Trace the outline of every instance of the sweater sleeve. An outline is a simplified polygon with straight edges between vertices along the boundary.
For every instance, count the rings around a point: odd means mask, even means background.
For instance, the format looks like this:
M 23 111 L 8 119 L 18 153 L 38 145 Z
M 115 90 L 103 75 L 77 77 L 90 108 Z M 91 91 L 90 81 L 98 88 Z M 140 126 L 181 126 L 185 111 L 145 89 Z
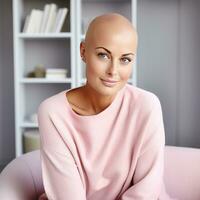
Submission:
M 140 152 L 138 158 L 137 162 L 132 181 L 132 186 L 125 191 L 121 197 L 121 200 L 158 200 L 161 189 L 163 182 L 164 160 L 164 155 L 165 137 L 163 119 L 162 115 L 162 111 L 159 99 L 155 96 L 155 100 L 153 104 L 151 112 L 147 115 L 142 123 L 142 127 L 139 134 L 142 135 Z
M 42 102 L 38 109 L 38 117 L 39 131 L 40 133 L 41 157 L 42 175 L 45 192 L 49 200 L 86 200 L 86 196 L 85 192 L 78 169 L 72 154 L 66 143 L 62 138 L 59 133 L 54 124 L 49 113 L 50 106 Z

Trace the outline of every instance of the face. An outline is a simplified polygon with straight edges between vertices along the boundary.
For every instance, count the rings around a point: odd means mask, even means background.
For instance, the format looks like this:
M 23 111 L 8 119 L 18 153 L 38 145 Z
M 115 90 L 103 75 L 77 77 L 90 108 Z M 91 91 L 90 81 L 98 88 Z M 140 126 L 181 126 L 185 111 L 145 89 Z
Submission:
M 94 90 L 98 93 L 102 95 L 109 95 L 111 96 L 116 94 L 127 82 L 132 72 L 132 67 L 135 60 L 136 48 L 137 44 L 136 43 L 136 38 L 133 38 L 133 35 L 126 32 L 121 32 L 117 34 L 110 33 L 104 34 L 100 34 L 96 37 L 94 36 L 91 42 L 87 44 L 83 41 L 80 46 L 81 54 L 86 65 L 86 75 L 87 81 L 86 86 Z

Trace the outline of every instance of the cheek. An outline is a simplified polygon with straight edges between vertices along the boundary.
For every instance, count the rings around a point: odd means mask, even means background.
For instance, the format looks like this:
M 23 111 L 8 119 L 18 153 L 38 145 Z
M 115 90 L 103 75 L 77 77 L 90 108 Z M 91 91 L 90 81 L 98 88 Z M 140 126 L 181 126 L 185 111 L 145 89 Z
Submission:
M 120 76 L 121 80 L 128 80 L 129 79 L 132 72 L 132 67 L 131 66 L 125 69 L 121 69 L 120 72 Z
M 101 62 L 96 59 L 92 59 L 88 60 L 88 61 L 86 65 L 86 73 L 89 75 L 93 75 L 97 74 L 95 75 L 102 74 L 104 72 L 104 68 L 106 68 L 105 63 L 103 66 L 102 62 Z

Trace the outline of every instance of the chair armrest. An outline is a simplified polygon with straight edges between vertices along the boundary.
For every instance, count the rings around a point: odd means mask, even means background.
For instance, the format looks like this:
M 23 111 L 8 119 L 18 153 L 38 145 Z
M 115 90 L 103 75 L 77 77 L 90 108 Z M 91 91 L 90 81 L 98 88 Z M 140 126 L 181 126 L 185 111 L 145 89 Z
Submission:
M 44 188 L 43 188 L 41 171 L 40 156 L 40 152 L 41 151 L 38 150 L 24 154 L 21 156 L 17 158 L 12 161 L 5 167 L 0 175 L 0 195 L 1 199 L 8 200 L 34 200 L 38 198 L 40 194 L 44 192 Z
M 171 195 L 169 196 L 175 197 L 179 199 L 185 199 L 191 200 L 189 199 L 195 200 L 200 199 L 200 175 L 199 171 L 200 167 L 200 149 L 195 148 L 183 147 L 170 146 L 166 146 L 165 149 L 165 159 L 164 176 L 164 180 L 166 188 L 167 193 Z

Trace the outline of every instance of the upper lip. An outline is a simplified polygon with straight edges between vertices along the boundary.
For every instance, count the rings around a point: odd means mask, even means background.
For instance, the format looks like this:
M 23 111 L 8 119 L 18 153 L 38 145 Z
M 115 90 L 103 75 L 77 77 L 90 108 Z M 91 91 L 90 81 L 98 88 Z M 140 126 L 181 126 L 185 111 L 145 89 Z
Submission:
M 112 83 L 118 82 L 119 81 L 108 79 L 101 79 L 104 81 Z

